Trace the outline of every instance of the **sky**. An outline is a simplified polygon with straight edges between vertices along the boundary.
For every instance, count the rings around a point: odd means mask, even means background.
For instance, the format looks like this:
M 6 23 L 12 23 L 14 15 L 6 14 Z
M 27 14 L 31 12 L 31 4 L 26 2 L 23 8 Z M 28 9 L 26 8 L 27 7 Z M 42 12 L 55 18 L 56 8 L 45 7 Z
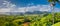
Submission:
M 37 11 L 46 11 L 50 12 L 52 9 L 52 7 L 51 7 L 49 2 L 46 0 L 0 0 L 0 12 L 23 12 L 30 11 L 30 12 Z M 56 5 L 54 9 L 55 9 L 55 12 L 60 12 L 60 6 L 57 2 Z M 26 8 L 26 11 L 25 10 Z

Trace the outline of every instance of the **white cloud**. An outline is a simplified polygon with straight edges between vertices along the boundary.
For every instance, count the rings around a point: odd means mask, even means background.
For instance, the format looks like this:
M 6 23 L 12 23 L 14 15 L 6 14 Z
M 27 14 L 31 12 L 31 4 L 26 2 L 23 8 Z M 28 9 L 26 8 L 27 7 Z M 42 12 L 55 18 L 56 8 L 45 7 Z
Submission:
M 58 8 L 53 9 L 56 11 L 54 12 L 60 12 L 60 9 Z
M 52 10 L 49 8 L 52 8 L 48 5 L 38 5 L 36 6 L 24 7 L 18 9 L 18 10 L 26 12 L 24 11 L 26 8 L 26 11 L 32 11 L 30 12 L 37 11 L 47 11 Z
M 11 10 L 9 9 L 2 8 L 1 10 L 0 8 L 0 12 L 9 12 Z
M 43 5 L 40 7 L 40 11 L 50 11 L 51 9 L 50 5 Z
M 47 11 L 51 12 L 52 8 L 50 5 L 36 5 L 38 6 L 33 6 L 27 7 L 29 6 L 25 7 L 21 7 L 17 10 L 20 10 L 17 12 L 22 12 L 31 11 L 29 12 L 38 11 Z M 55 8 L 54 12 L 55 11 L 56 12 L 60 12 L 60 9 L 59 8 Z M 27 11 L 24 11 L 25 10 Z
M 11 3 L 7 1 L 2 1 L 5 3 L 2 3 L 1 7 L 0 5 L 0 12 L 9 12 L 13 11 L 16 6 L 16 5 Z

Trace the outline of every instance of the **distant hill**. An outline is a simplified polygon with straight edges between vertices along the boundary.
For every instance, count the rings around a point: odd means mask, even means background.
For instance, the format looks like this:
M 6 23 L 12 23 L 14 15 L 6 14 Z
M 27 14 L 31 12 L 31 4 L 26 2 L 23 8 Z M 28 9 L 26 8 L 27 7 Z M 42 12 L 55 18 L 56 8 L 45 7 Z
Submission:
M 0 14 L 4 14 L 11 15 L 18 15 L 29 14 L 42 14 L 46 13 L 47 14 L 52 12 L 42 11 L 36 11 L 30 12 L 28 11 L 24 13 L 22 12 L 1 12 Z
M 25 14 L 42 14 L 46 13 L 50 13 L 52 12 L 42 11 L 35 11 L 31 12 L 27 11 L 29 12 L 25 12 Z

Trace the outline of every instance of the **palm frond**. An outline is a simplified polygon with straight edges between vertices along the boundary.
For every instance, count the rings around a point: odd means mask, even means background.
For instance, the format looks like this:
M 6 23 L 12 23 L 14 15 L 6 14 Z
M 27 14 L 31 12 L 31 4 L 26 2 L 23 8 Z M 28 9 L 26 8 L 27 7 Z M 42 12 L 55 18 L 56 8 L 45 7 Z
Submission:
M 59 2 L 59 0 L 48 0 L 48 2 Z
M 48 0 L 48 2 L 53 2 L 53 0 Z

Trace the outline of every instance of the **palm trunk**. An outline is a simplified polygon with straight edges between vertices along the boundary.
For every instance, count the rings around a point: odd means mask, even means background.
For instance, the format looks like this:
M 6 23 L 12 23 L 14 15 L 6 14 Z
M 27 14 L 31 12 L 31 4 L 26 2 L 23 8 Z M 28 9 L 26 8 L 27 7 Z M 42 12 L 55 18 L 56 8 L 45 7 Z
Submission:
M 51 8 L 52 6 L 52 22 L 54 25 L 54 8 L 55 4 L 53 2 Z
M 52 6 L 52 15 L 53 25 L 54 23 L 54 6 Z

